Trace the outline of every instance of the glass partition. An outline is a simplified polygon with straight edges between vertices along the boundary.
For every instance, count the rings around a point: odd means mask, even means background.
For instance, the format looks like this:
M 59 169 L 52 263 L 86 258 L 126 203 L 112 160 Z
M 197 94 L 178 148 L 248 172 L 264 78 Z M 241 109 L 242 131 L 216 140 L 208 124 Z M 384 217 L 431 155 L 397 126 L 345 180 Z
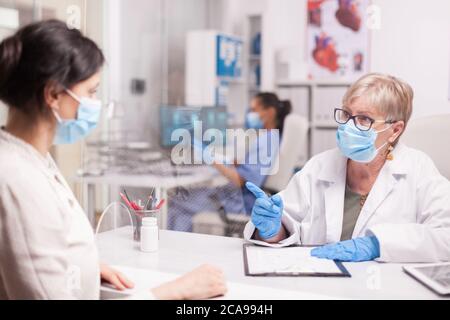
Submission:
M 63 20 L 71 26 L 80 29 L 103 49 L 107 61 L 103 70 L 103 80 L 98 97 L 103 100 L 105 107 L 99 127 L 89 139 L 77 145 L 55 147 L 52 152 L 57 164 L 95 227 L 99 215 L 108 204 L 121 201 L 120 192 L 126 189 L 134 199 L 138 199 L 145 203 L 153 190 L 156 199 L 155 207 L 165 199 L 161 214 L 163 227 L 177 230 L 209 233 L 216 232 L 223 235 L 240 235 L 247 218 L 240 215 L 244 210 L 241 189 L 233 185 L 209 166 L 180 166 L 173 162 L 170 145 L 162 143 L 165 120 L 160 118 L 161 109 L 174 110 L 174 117 L 188 109 L 186 99 L 188 35 L 190 31 L 209 30 L 216 24 L 211 8 L 212 0 L 76 0 L 20 0 L 14 1 L 0 0 L 0 8 L 14 9 L 18 16 L 18 21 L 15 26 L 8 28 L 0 26 L 0 37 L 6 37 L 19 27 L 35 21 L 53 18 Z M 228 114 L 226 107 L 222 110 L 211 105 L 188 106 L 195 109 L 192 113 L 200 112 L 207 128 L 219 122 L 223 132 L 227 126 Z M 1 106 L 0 124 L 6 119 L 5 108 Z M 222 202 L 231 203 L 232 207 L 223 206 Z M 208 58 L 217 59 L 213 52 Z M 213 47 L 216 36 L 211 41 Z M 242 107 L 247 108 L 245 100 Z

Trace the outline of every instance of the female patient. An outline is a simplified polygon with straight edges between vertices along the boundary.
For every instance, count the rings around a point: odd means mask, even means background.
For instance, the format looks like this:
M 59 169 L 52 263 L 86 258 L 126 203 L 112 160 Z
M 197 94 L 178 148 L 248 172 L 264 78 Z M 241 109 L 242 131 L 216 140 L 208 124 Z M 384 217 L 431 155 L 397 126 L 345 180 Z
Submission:
M 132 288 L 132 284 L 121 274 L 100 263 L 94 241 L 93 233 L 86 217 L 49 154 L 52 145 L 74 143 L 85 137 L 96 127 L 101 111 L 101 104 L 95 97 L 100 78 L 100 71 L 104 61 L 103 54 L 94 42 L 85 37 L 78 30 L 71 30 L 62 22 L 52 20 L 27 26 L 0 44 L 0 100 L 9 107 L 7 124 L 0 132 L 0 299 L 99 299 L 100 280 L 111 283 L 119 289 Z M 205 266 L 173 282 L 135 296 L 140 299 L 203 299 L 224 294 L 226 290 L 222 273 L 213 267 Z

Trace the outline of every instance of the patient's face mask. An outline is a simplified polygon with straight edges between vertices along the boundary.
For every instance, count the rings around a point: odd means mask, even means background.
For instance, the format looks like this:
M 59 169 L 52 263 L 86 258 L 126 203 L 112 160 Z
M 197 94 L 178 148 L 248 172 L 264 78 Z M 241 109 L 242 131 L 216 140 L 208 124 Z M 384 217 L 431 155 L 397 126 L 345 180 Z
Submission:
M 73 144 L 81 140 L 86 137 L 97 127 L 100 117 L 102 106 L 101 100 L 86 98 L 80 98 L 71 91 L 66 88 L 66 92 L 79 103 L 77 114 L 77 118 L 72 120 L 63 120 L 55 110 L 52 110 L 58 122 L 58 125 L 54 143 L 57 145 L 66 144 Z
M 381 131 L 376 131 L 372 129 L 368 131 L 360 131 L 355 125 L 353 121 L 350 121 L 346 124 L 340 125 L 337 134 L 337 140 L 339 148 L 346 157 L 354 161 L 362 163 L 369 163 L 373 161 L 381 150 L 387 146 L 388 142 L 384 143 L 380 148 L 376 149 L 376 142 L 379 134 L 388 130 L 392 127 L 392 125 Z

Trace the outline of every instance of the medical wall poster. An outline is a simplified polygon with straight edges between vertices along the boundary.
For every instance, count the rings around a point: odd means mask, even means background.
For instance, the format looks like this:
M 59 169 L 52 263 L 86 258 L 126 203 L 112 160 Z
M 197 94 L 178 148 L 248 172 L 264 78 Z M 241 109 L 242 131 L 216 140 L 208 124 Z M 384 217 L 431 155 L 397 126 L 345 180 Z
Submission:
M 357 79 L 368 71 L 369 39 L 369 31 L 366 22 L 366 13 L 370 4 L 370 0 L 308 0 L 308 17 L 307 40 L 309 75 L 311 79 L 320 79 L 324 80 L 343 79 L 352 81 Z

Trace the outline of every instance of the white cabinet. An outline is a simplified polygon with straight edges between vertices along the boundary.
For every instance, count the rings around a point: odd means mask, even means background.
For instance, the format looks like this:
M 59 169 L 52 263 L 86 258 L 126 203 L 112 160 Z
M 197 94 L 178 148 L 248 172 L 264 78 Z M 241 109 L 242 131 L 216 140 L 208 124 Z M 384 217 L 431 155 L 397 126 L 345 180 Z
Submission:
M 231 82 L 242 81 L 242 64 L 243 42 L 240 38 L 209 30 L 189 31 L 187 38 L 186 61 L 186 104 L 193 106 L 224 106 L 228 105 L 228 91 Z

